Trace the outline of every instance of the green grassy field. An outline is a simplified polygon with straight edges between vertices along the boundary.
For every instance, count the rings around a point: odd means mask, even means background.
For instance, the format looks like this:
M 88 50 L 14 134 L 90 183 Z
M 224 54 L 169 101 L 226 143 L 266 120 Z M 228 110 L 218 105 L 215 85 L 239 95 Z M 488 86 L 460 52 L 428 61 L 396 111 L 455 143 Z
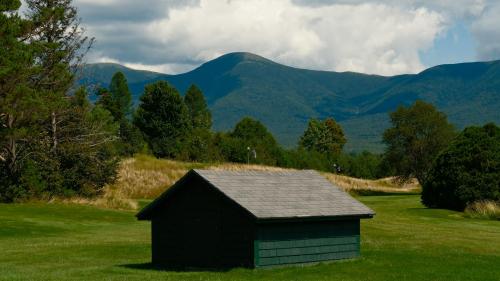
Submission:
M 0 205 L 0 280 L 316 280 L 494 280 L 500 280 L 500 221 L 464 218 L 461 213 L 443 210 L 426 209 L 420 204 L 418 195 L 400 195 L 396 196 L 367 196 L 358 198 L 377 212 L 376 218 L 362 221 L 362 255 L 360 259 L 305 266 L 255 270 L 238 269 L 222 272 L 174 272 L 155 270 L 150 265 L 150 223 L 135 221 L 134 212 L 112 210 L 80 205 L 46 204 L 41 203 Z

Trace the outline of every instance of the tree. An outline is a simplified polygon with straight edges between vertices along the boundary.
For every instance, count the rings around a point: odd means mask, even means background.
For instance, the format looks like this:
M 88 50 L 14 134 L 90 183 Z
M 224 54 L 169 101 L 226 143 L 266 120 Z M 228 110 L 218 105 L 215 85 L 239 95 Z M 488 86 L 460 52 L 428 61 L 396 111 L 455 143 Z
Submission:
M 48 119 L 48 126 L 52 143 L 51 150 L 56 155 L 59 141 L 58 128 L 62 117 L 67 113 L 68 107 L 66 96 L 73 85 L 75 71 L 79 68 L 87 50 L 91 47 L 93 40 L 85 36 L 78 17 L 77 10 L 72 4 L 72 0 L 26 0 L 27 8 L 27 17 L 32 22 L 29 40 L 35 51 L 34 65 L 40 70 L 32 77 L 37 91 L 44 96 L 44 103 L 50 110 L 50 115 Z
M 184 101 L 188 109 L 189 114 L 191 122 L 191 126 L 194 128 L 200 128 L 209 130 L 212 125 L 212 118 L 203 94 L 199 88 L 192 84 L 184 96 Z
M 113 154 L 112 144 L 116 134 L 114 123 L 106 111 L 90 105 L 81 91 L 71 95 L 71 88 L 74 84 L 74 72 L 85 52 L 79 52 L 87 40 L 79 26 L 76 9 L 71 6 L 71 1 L 53 0 L 27 0 L 27 18 L 21 19 L 15 12 L 19 7 L 19 1 L 0 1 L 0 45 L 0 90 L 0 201 L 11 201 L 28 197 L 45 197 L 74 194 L 91 195 L 98 193 L 104 184 L 111 181 L 116 170 L 116 159 Z
M 385 153 L 388 162 L 394 166 L 395 172 L 401 182 L 407 181 L 414 177 L 422 184 L 425 180 L 432 162 L 439 152 L 446 147 L 455 136 L 455 132 L 453 126 L 448 122 L 445 114 L 436 110 L 433 105 L 420 101 L 416 101 L 412 106 L 408 107 L 401 106 L 395 111 L 390 114 L 392 126 L 384 132 L 383 139 L 387 147 Z
M 116 72 L 113 76 L 110 83 L 109 90 L 109 94 L 110 104 L 106 104 L 105 108 L 110 111 L 112 115 L 117 122 L 120 122 L 125 119 L 130 117 L 132 110 L 132 98 L 127 82 L 125 75 L 121 72 Z
M 29 34 L 30 21 L 20 18 L 17 11 L 21 5 L 20 1 L 0 1 L 0 201 L 10 201 L 24 192 L 16 188 L 20 182 L 21 176 L 25 171 L 27 163 L 34 147 L 32 143 L 40 137 L 40 125 L 36 122 L 45 115 L 44 104 L 30 82 L 35 70 L 32 66 L 33 58 L 33 48 L 27 41 Z
M 145 87 L 145 91 L 140 100 L 140 104 L 136 112 L 134 123 L 142 132 L 154 155 L 158 157 L 177 157 L 182 151 L 183 142 L 189 131 L 189 121 L 188 110 L 177 90 L 164 81 L 158 81 Z
M 316 151 L 321 153 L 325 153 L 329 155 L 339 155 L 346 141 L 343 131 L 340 125 L 331 118 L 328 118 L 322 122 L 319 120 L 314 118 L 309 121 L 308 126 L 302 137 L 299 139 L 299 146 L 309 151 Z
M 272 165 L 276 165 L 281 159 L 281 149 L 273 136 L 261 122 L 248 117 L 246 117 L 237 123 L 233 131 L 226 135 L 223 134 L 218 136 L 218 140 L 216 141 L 222 153 L 227 161 L 245 163 L 250 160 L 253 163 Z
M 207 162 L 212 160 L 219 159 L 220 157 L 213 142 L 213 135 L 210 129 L 212 125 L 211 113 L 209 110 L 203 94 L 199 88 L 192 84 L 184 96 L 184 102 L 187 106 L 190 122 L 190 132 L 185 144 L 184 154 L 187 154 L 183 157 L 187 160 Z
M 435 161 L 433 162 L 428 175 L 422 185 L 422 201 L 426 206 L 444 208 L 462 211 L 469 204 L 481 200 L 485 200 L 500 201 L 500 128 L 491 123 L 481 127 L 468 127 L 443 151 L 439 155 Z
M 64 117 L 64 122 L 59 133 L 60 141 L 57 156 L 47 155 L 40 159 L 41 163 L 49 163 L 43 166 L 52 169 L 45 171 L 50 178 L 59 178 L 48 182 L 47 194 L 69 196 L 73 195 L 90 196 L 97 195 L 105 184 L 115 180 L 118 161 L 115 144 L 118 139 L 118 123 L 114 121 L 110 113 L 99 105 L 93 106 L 88 102 L 86 90 L 82 86 L 69 100 L 69 106 L 71 110 Z M 56 160 L 58 165 L 50 167 L 50 163 Z
M 110 112 L 116 122 L 120 124 L 119 135 L 121 140 L 118 144 L 121 154 L 130 156 L 139 151 L 143 148 L 144 144 L 141 133 L 138 128 L 133 125 L 130 121 L 130 117 L 132 112 L 132 98 L 125 75 L 121 72 L 116 72 L 111 79 L 109 90 L 105 88 L 99 88 L 97 92 L 99 99 L 97 103 Z

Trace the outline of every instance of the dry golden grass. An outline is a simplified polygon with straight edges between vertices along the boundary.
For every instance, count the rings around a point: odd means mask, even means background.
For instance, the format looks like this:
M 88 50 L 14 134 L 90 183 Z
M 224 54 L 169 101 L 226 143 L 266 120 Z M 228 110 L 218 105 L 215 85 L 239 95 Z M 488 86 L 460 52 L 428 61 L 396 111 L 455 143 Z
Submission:
M 321 174 L 331 182 L 342 188 L 343 190 L 353 194 L 357 194 L 361 195 L 365 194 L 388 193 L 412 193 L 420 191 L 420 186 L 416 180 L 412 180 L 412 181 L 403 185 L 399 185 L 395 179 L 391 177 L 375 180 L 360 179 L 337 174 L 327 173 L 323 173 Z
M 96 205 L 96 206 L 121 209 L 138 209 L 137 199 L 152 199 L 158 196 L 179 179 L 190 169 L 199 168 L 227 170 L 231 170 L 235 171 L 244 170 L 276 171 L 287 170 L 283 168 L 258 165 L 251 165 L 231 163 L 213 164 L 193 163 L 176 161 L 164 159 L 157 159 L 151 156 L 143 155 L 137 155 L 136 157 L 123 160 L 120 165 L 118 178 L 115 183 L 105 186 L 102 196 L 96 199 L 91 200 L 87 199 L 68 199 L 72 202 Z M 419 189 L 418 185 L 414 182 L 403 186 L 399 186 L 390 178 L 375 180 L 366 180 L 328 173 L 320 173 L 330 181 L 348 192 L 355 194 L 388 193 L 404 193 L 413 192 Z
M 118 179 L 114 184 L 109 185 L 104 188 L 104 196 L 111 194 L 115 197 L 135 199 L 146 198 L 155 198 L 175 182 L 189 170 L 195 168 L 201 168 L 207 166 L 204 164 L 183 162 L 161 159 L 157 159 L 151 156 L 143 155 L 139 155 L 135 157 L 123 160 L 120 165 Z
M 493 219 L 500 220 L 500 202 L 497 202 L 489 200 L 480 200 L 482 201 L 477 201 L 467 206 L 465 210 L 465 215 L 472 218 L 478 218 Z

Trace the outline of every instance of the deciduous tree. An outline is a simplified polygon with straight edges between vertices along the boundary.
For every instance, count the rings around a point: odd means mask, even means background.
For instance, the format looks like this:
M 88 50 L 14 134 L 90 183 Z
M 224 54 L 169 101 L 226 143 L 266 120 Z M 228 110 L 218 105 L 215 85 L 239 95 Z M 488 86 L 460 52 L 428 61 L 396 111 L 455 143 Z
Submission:
M 433 162 L 428 175 L 422 185 L 422 201 L 426 206 L 452 209 L 461 211 L 470 203 L 481 200 L 485 200 L 500 201 L 500 128 L 491 123 L 481 127 L 468 127 L 455 139 L 451 143 L 447 148 L 443 150 Z
M 440 151 L 449 145 L 450 141 L 454 138 L 455 134 L 453 126 L 448 122 L 445 114 L 439 111 L 431 104 L 420 101 L 416 101 L 412 106 L 408 107 L 401 106 L 395 111 L 390 114 L 392 126 L 384 132 L 383 140 L 387 146 L 385 153 L 387 160 L 395 168 L 395 172 L 403 183 L 415 177 L 422 184 L 425 180 L 432 162 Z
M 339 155 L 346 141 L 343 131 L 340 125 L 331 118 L 327 118 L 323 122 L 317 119 L 311 119 L 308 124 L 308 126 L 299 142 L 299 147 L 305 148 L 306 150 L 319 152 L 334 156 Z

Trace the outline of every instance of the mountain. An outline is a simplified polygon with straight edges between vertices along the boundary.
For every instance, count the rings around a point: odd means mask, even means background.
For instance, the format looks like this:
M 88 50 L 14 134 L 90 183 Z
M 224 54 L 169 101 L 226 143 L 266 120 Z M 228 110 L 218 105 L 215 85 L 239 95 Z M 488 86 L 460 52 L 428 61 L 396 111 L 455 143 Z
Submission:
M 295 146 L 310 117 L 320 118 L 333 117 L 343 126 L 348 138 L 347 151 L 359 151 L 365 149 L 373 151 L 382 151 L 381 135 L 389 124 L 388 113 L 401 105 L 408 105 L 419 99 L 432 103 L 447 114 L 451 122 L 460 129 L 469 125 L 500 121 L 500 61 L 466 63 L 436 66 L 417 74 L 399 75 L 390 77 L 347 72 L 316 71 L 289 67 L 250 53 L 230 53 L 208 62 L 189 72 L 176 75 L 169 75 L 152 72 L 132 70 L 116 64 L 91 64 L 84 69 L 81 83 L 107 85 L 115 71 L 123 71 L 128 79 L 136 102 L 147 84 L 159 80 L 167 80 L 183 93 L 192 84 L 198 85 L 205 94 L 214 119 L 214 130 L 229 130 L 244 116 L 252 116 L 262 121 L 284 146 Z

